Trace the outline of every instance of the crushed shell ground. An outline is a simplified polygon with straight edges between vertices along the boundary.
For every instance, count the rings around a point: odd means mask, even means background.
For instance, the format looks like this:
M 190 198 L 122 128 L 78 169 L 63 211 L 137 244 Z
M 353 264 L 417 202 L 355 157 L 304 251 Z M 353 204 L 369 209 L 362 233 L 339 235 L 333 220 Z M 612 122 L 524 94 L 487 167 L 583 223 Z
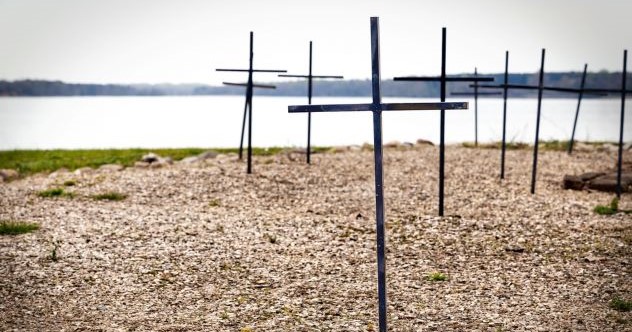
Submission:
M 289 153 L 254 158 L 254 174 L 245 175 L 245 163 L 228 154 L 194 165 L 177 164 L 159 169 L 128 168 L 122 171 L 63 172 L 36 175 L 0 185 L 0 219 L 38 222 L 42 229 L 29 234 L 0 237 L 0 331 L 376 331 L 377 315 L 373 156 L 371 151 L 314 154 L 312 166 L 304 164 L 304 155 Z M 568 154 L 550 151 L 540 152 L 536 195 L 530 195 L 531 150 L 508 151 L 505 181 L 499 181 L 499 151 L 449 146 L 446 152 L 446 217 L 437 217 L 438 148 L 419 146 L 384 150 L 387 235 L 388 330 L 394 331 L 632 331 L 632 312 L 622 312 L 608 307 L 614 297 L 632 300 L 632 214 L 598 215 L 592 211 L 597 204 L 608 204 L 614 194 L 561 189 L 562 175 L 613 168 L 617 153 L 596 151 Z M 78 185 L 66 188 L 75 197 L 40 198 L 38 191 L 60 186 L 67 180 L 75 180 Z M 128 195 L 124 201 L 96 201 L 92 195 L 115 191 Z M 623 195 L 619 208 L 632 210 L 632 193 Z M 428 281 L 428 274 L 439 271 L 448 277 L 445 281 Z

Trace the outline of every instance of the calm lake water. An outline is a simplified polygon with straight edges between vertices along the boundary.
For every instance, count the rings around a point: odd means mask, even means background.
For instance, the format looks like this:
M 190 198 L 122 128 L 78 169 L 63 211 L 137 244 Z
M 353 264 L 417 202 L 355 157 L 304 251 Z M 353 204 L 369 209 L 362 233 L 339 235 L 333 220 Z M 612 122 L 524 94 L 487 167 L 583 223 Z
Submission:
M 176 97 L 0 97 L 0 150 L 17 149 L 51 149 L 156 147 L 237 147 L 239 142 L 244 101 L 243 96 L 194 96 Z M 307 114 L 288 114 L 286 106 L 306 104 L 306 97 L 267 97 L 255 96 L 253 104 L 253 146 L 306 146 Z M 369 111 L 368 112 L 312 114 L 312 144 L 319 146 L 358 144 L 372 141 L 372 117 Z M 591 99 L 583 101 L 576 136 L 578 140 L 597 141 L 618 141 L 619 129 L 620 99 Z M 384 141 L 414 141 L 419 138 L 439 142 L 439 111 L 408 111 L 404 112 L 385 112 L 383 116 Z M 576 104 L 576 99 L 543 99 L 540 138 L 544 140 L 567 140 L 570 136 Z M 510 99 L 508 103 L 507 141 L 532 143 L 534 137 L 537 101 L 533 99 Z M 451 101 L 469 101 L 471 110 L 446 110 L 446 140 L 451 143 L 474 141 L 474 116 L 472 99 L 460 98 Z M 502 99 L 481 99 L 479 103 L 479 142 L 501 140 L 502 124 Z M 314 98 L 313 103 L 370 103 L 370 98 L 337 97 L 333 98 Z M 624 141 L 632 141 L 632 114 L 626 113 Z M 435 99 L 385 98 L 383 102 L 435 102 Z

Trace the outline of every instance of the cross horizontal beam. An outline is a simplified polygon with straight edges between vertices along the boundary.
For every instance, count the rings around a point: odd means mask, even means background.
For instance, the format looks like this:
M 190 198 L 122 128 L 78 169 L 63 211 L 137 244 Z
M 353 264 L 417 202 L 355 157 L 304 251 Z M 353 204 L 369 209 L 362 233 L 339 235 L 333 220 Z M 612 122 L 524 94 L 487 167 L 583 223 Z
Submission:
M 446 110 L 453 109 L 468 109 L 468 102 L 443 102 L 441 103 L 394 103 L 372 104 L 346 104 L 342 105 L 338 104 L 328 105 L 308 105 L 288 106 L 288 111 L 291 113 L 318 112 L 339 112 L 362 111 L 394 111 L 417 110 L 438 110 L 442 109 Z
M 575 88 L 555 87 L 551 87 L 543 86 L 542 89 L 544 90 L 560 92 L 575 93 L 579 93 L 581 92 L 593 95 L 602 96 L 607 95 L 607 92 L 616 93 L 620 93 L 622 90 L 610 89 L 579 89 Z M 499 84 L 497 85 L 478 85 L 478 87 L 483 88 L 494 88 L 503 89 L 506 87 L 510 89 L 520 89 L 533 90 L 537 90 L 540 88 L 538 86 L 534 86 L 513 84 Z M 629 93 L 632 91 L 625 91 Z M 474 87 L 471 84 L 470 87 Z
M 276 89 L 276 86 L 272 85 L 264 84 L 260 84 L 254 83 L 253 82 L 252 87 L 255 88 L 275 89 Z M 233 86 L 248 87 L 248 83 L 237 83 L 225 82 L 221 82 L 225 85 Z
M 284 77 L 303 78 L 311 78 L 309 77 L 315 78 L 328 79 L 326 78 L 337 79 L 341 79 L 345 78 L 342 76 L 338 76 L 328 75 L 330 76 L 322 75 L 293 75 L 285 74 L 281 74 L 277 76 L 280 77 Z
M 538 90 L 540 86 L 535 86 L 516 84 L 504 84 L 490 85 L 485 84 L 481 85 L 478 85 L 479 88 L 502 88 L 517 89 L 534 90 Z
M 260 72 L 279 73 L 285 73 L 288 71 L 286 70 L 274 70 L 254 69 L 216 69 L 216 71 L 223 72 Z
M 442 78 L 441 76 L 420 76 L 422 77 L 414 76 L 408 76 L 406 77 L 394 77 L 393 80 L 396 81 L 414 81 L 437 82 L 445 81 L 452 82 L 491 82 L 495 80 L 491 77 L 446 77 Z
M 459 95 L 463 96 L 474 95 L 500 95 L 503 93 L 499 92 L 452 92 L 451 95 Z

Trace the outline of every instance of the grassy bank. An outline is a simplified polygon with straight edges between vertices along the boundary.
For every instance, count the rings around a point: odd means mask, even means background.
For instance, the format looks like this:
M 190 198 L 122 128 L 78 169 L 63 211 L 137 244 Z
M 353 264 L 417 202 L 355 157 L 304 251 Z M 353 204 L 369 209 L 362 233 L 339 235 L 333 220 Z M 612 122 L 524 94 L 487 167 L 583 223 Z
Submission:
M 210 149 L 196 148 L 182 148 L 178 149 L 111 149 L 79 150 L 22 150 L 0 151 L 0 169 L 16 169 L 22 176 L 40 172 L 51 172 L 63 168 L 74 170 L 83 167 L 98 167 L 105 164 L 118 164 L 126 166 L 131 166 L 145 154 L 152 152 L 164 157 L 168 156 L 176 160 L 199 154 Z M 287 149 L 279 147 L 253 148 L 253 155 L 272 155 Z M 237 153 L 239 148 L 212 149 L 219 153 Z M 319 152 L 329 149 L 324 147 L 314 147 L 313 151 Z
M 539 141 L 539 148 L 543 150 L 552 151 L 564 151 L 568 150 L 569 142 L 571 141 L 562 140 L 564 141 L 556 140 L 551 140 L 547 141 Z M 479 143 L 477 147 L 473 142 L 466 142 L 461 145 L 467 148 L 500 149 L 501 147 L 501 142 Z M 527 149 L 531 149 L 534 145 L 520 142 L 506 142 L 506 149 L 510 150 Z M 618 145 L 618 143 L 616 142 L 594 141 L 596 142 L 579 142 L 575 141 L 574 147 L 579 143 L 590 145 L 596 147 L 600 147 L 606 144 Z

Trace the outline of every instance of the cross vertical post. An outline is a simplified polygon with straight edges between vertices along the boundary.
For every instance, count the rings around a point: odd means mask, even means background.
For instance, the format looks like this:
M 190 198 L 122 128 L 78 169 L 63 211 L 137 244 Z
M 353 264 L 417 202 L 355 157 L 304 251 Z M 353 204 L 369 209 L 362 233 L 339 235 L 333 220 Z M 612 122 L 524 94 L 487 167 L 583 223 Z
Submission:
M 309 48 L 309 68 L 308 75 L 287 75 L 283 74 L 278 77 L 284 77 L 303 78 L 307 79 L 308 85 L 307 91 L 308 93 L 308 105 L 311 105 L 311 101 L 313 92 L 313 79 L 343 79 L 343 76 L 336 76 L 312 75 L 312 41 L 310 41 Z M 308 164 L 311 164 L 311 112 L 308 112 L 307 138 L 306 160 Z
M 572 131 L 571 136 L 569 143 L 568 150 L 568 154 L 571 154 L 573 149 L 574 140 L 576 129 L 580 108 L 581 103 L 584 91 L 588 64 L 585 64 L 580 85 L 580 87 L 578 95 L 578 101 L 575 114 Z
M 617 175 L 617 185 L 616 192 L 617 198 L 621 198 L 622 188 L 621 184 L 622 166 L 622 156 L 624 125 L 625 104 L 626 94 L 627 68 L 627 50 L 624 50 L 623 61 L 622 83 L 621 90 L 621 102 L 620 125 L 619 145 L 618 150 Z
M 493 81 L 493 77 L 448 77 L 446 73 L 447 35 L 447 30 L 444 26 L 442 29 L 442 45 L 441 68 L 441 76 L 437 77 L 417 77 L 413 76 L 407 77 L 396 77 L 392 79 L 395 81 L 413 81 L 440 82 L 440 101 L 445 103 L 446 95 L 446 86 L 447 82 L 466 82 Z M 441 109 L 440 118 L 440 133 L 439 156 L 439 197 L 438 212 L 439 216 L 444 216 L 444 204 L 445 152 L 445 109 Z
M 445 110 L 441 108 L 440 115 L 440 148 L 439 183 L 439 201 L 438 212 L 439 216 L 444 216 L 444 194 L 445 160 Z M 446 47 L 447 49 L 446 40 L 446 36 L 447 32 L 445 26 L 442 29 L 442 55 L 441 70 L 440 93 L 440 101 L 445 103 L 446 93 Z
M 246 122 L 246 116 L 248 119 L 248 148 L 247 152 L 248 156 L 247 165 L 247 173 L 252 174 L 252 103 L 254 88 L 260 88 L 275 89 L 276 87 L 272 85 L 262 84 L 257 84 L 253 83 L 253 73 L 256 72 L 279 73 L 287 72 L 284 70 L 273 70 L 253 69 L 253 56 L 254 58 L 253 45 L 254 35 L 252 31 L 250 32 L 249 49 L 249 69 L 216 69 L 216 71 L 229 72 L 248 72 L 248 78 L 247 83 L 235 83 L 223 82 L 225 85 L 246 87 L 246 97 L 242 122 L 242 126 L 239 150 L 239 159 L 242 160 L 243 150 L 243 145 Z
M 310 41 L 309 46 L 309 64 L 308 95 L 308 104 L 311 105 L 312 103 L 312 91 L 313 87 L 312 82 L 312 41 Z M 308 114 L 308 125 L 306 157 L 307 164 L 311 164 L 311 111 Z
M 248 128 L 248 151 L 247 170 L 247 174 L 251 174 L 252 170 L 252 144 L 252 125 L 253 109 L 252 105 L 253 85 L 253 54 L 254 56 L 253 47 L 253 33 L 251 30 L 250 35 L 250 47 L 249 66 L 248 77 L 247 96 L 249 105 Z
M 372 89 L 372 102 L 368 104 L 320 105 L 288 106 L 288 111 L 292 113 L 301 112 L 331 112 L 354 111 L 371 111 L 373 116 L 375 175 L 376 228 L 377 246 L 376 244 L 378 275 L 378 300 L 379 332 L 387 332 L 386 262 L 385 245 L 385 211 L 383 189 L 383 157 L 382 134 L 382 112 L 387 111 L 467 109 L 467 103 L 462 102 L 444 103 L 389 103 L 385 104 L 381 102 L 380 79 L 379 28 L 379 21 L 377 17 L 371 17 Z
M 539 135 L 540 119 L 541 111 L 541 106 L 543 91 L 544 83 L 544 74 L 545 49 L 542 49 L 541 56 L 541 65 L 539 74 L 538 95 L 537 110 L 536 123 L 536 127 L 533 157 L 532 173 L 531 186 L 531 194 L 535 194 L 536 179 L 537 169 L 538 149 Z
M 508 69 L 509 55 L 509 51 L 506 51 L 505 56 L 505 68 L 504 77 L 503 98 L 503 109 L 502 130 L 501 163 L 501 167 L 500 178 L 504 180 L 505 170 L 505 162 L 506 140 L 506 122 L 507 108 L 508 86 L 507 88 L 508 80 Z
M 377 17 L 371 17 L 371 36 L 372 70 L 373 125 L 374 135 L 375 183 L 376 213 L 376 227 L 377 255 L 379 314 L 379 331 L 386 331 L 387 322 L 386 311 L 387 307 L 386 298 L 386 268 L 385 245 L 384 209 L 383 188 L 383 174 L 382 125 L 381 96 L 380 81 L 380 59 L 379 36 L 379 22 Z

